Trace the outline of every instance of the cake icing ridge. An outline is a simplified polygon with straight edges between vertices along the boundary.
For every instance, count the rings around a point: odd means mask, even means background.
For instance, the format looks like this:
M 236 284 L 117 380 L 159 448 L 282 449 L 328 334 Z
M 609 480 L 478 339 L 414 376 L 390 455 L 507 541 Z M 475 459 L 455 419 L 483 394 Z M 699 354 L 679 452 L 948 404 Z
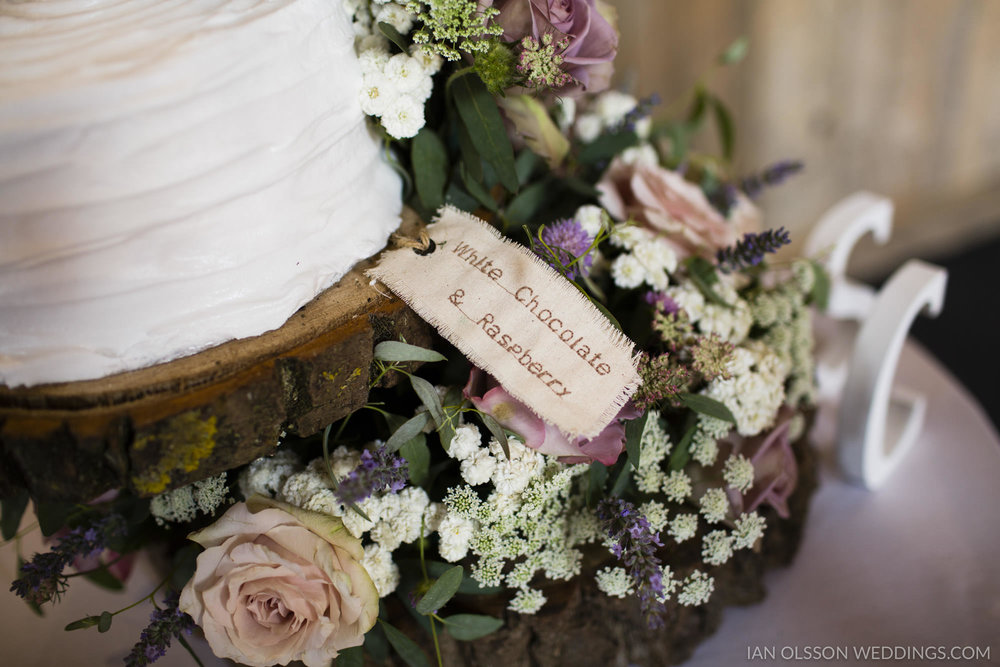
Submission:
M 183 356 L 230 339 L 253 336 L 278 327 L 302 305 L 340 278 L 355 262 L 377 252 L 400 221 L 400 179 L 383 160 L 356 98 L 361 80 L 349 21 L 339 4 L 321 1 L 183 3 L 142 1 L 29 3 L 0 9 L 0 267 L 0 382 L 11 386 L 93 378 Z

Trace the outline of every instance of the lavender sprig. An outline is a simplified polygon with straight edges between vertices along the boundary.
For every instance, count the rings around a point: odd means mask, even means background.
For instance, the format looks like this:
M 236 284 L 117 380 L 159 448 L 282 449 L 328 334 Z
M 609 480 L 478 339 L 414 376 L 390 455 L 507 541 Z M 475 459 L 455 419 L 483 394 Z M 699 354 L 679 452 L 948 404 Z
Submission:
M 790 176 L 802 170 L 804 165 L 801 161 L 785 160 L 769 166 L 760 172 L 743 178 L 740 182 L 740 188 L 749 198 L 754 199 L 758 197 L 765 187 L 778 185 Z
M 409 478 L 407 466 L 405 459 L 388 452 L 383 444 L 372 450 L 364 450 L 361 455 L 361 461 L 338 485 L 334 493 L 342 504 L 349 505 L 363 501 L 373 494 L 387 489 L 394 493 L 403 489 Z
M 624 116 L 620 126 L 626 130 L 631 131 L 635 131 L 637 122 L 651 115 L 653 109 L 661 103 L 661 99 L 658 93 L 653 93 L 650 96 L 640 99 L 636 106 Z
M 58 600 L 68 587 L 67 576 L 62 573 L 77 557 L 85 558 L 106 548 L 110 542 L 124 535 L 126 526 L 124 518 L 118 514 L 109 514 L 90 524 L 77 527 L 61 538 L 56 546 L 46 553 L 35 554 L 32 559 L 22 565 L 19 572 L 20 576 L 11 584 L 10 591 L 36 605 Z
M 541 233 L 542 243 L 533 244 L 533 251 L 555 269 L 562 272 L 571 280 L 588 274 L 594 257 L 588 252 L 594 239 L 585 231 L 579 221 L 571 219 L 564 219 L 544 227 Z M 569 267 L 575 258 L 580 259 Z
M 721 249 L 717 252 L 717 261 L 720 269 L 726 272 L 738 271 L 759 264 L 766 254 L 775 252 L 784 245 L 790 243 L 789 233 L 782 226 L 777 229 L 768 230 L 760 234 L 750 233 L 745 234 L 743 239 L 732 246 Z
M 190 634 L 195 626 L 194 620 L 187 614 L 179 610 L 179 593 L 173 592 L 163 600 L 163 607 L 155 609 L 150 616 L 150 624 L 141 632 L 140 639 L 134 646 L 131 652 L 124 660 L 126 667 L 143 667 L 152 663 L 164 655 L 174 636 L 181 640 L 181 634 Z
M 653 530 L 648 521 L 633 504 L 619 498 L 606 498 L 598 504 L 596 512 L 603 529 L 612 541 L 611 551 L 625 566 L 639 598 L 642 610 L 650 630 L 664 627 L 664 590 L 662 565 L 656 554 L 656 548 L 662 546 L 658 532 Z

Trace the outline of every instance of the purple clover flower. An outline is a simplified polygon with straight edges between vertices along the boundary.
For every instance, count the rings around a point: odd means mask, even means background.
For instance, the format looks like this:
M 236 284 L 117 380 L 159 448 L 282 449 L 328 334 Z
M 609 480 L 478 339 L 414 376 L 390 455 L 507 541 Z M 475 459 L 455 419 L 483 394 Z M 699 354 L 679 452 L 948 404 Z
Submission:
M 633 504 L 620 498 L 606 498 L 598 504 L 596 513 L 603 529 L 612 541 L 611 551 L 624 565 L 632 580 L 648 625 L 650 629 L 663 628 L 665 605 L 660 599 L 664 593 L 662 564 L 656 554 L 657 548 L 663 546 L 658 533 L 652 529 L 646 517 L 642 516 Z
M 663 292 L 647 291 L 644 297 L 645 302 L 649 305 L 660 310 L 666 314 L 674 314 L 679 312 L 680 306 L 670 296 Z
M 110 542 L 124 535 L 126 526 L 124 518 L 118 514 L 107 514 L 91 524 L 75 527 L 59 540 L 58 544 L 48 552 L 34 555 L 32 559 L 22 565 L 19 572 L 20 576 L 11 584 L 10 590 L 31 603 L 38 605 L 59 599 L 68 586 L 67 578 L 62 571 L 78 558 L 85 558 L 105 549 Z
M 593 239 L 582 227 L 579 221 L 572 219 L 564 219 L 544 227 L 540 237 L 545 245 L 541 244 L 534 245 L 533 250 L 537 254 L 551 266 L 561 272 L 565 270 L 565 276 L 571 280 L 588 274 L 593 261 L 593 256 L 588 252 Z M 566 268 L 577 257 L 581 258 L 572 267 Z
M 361 455 L 361 461 L 339 484 L 335 492 L 339 501 L 346 505 L 361 502 L 373 494 L 387 489 L 395 494 L 404 488 L 409 478 L 405 459 L 388 452 L 383 444 L 372 450 L 364 450 Z
M 195 626 L 194 620 L 187 614 L 178 609 L 179 595 L 176 591 L 168 595 L 163 601 L 163 607 L 157 608 L 151 613 L 149 625 L 141 632 L 140 639 L 134 646 L 131 652 L 125 659 L 125 667 L 143 667 L 152 663 L 164 655 L 174 636 L 179 638 L 182 634 L 190 634 Z
M 782 226 L 776 230 L 772 229 L 759 234 L 751 233 L 745 234 L 743 239 L 732 246 L 721 249 L 717 252 L 717 261 L 720 269 L 726 272 L 737 271 L 759 264 L 766 254 L 775 252 L 784 245 L 790 243 L 789 233 Z

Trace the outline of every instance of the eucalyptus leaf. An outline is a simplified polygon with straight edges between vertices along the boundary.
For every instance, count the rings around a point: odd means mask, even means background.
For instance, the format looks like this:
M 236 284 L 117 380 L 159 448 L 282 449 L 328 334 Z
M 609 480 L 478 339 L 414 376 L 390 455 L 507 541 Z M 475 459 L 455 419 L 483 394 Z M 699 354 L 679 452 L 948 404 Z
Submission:
M 679 400 L 686 406 L 695 411 L 727 422 L 735 424 L 736 420 L 729 408 L 717 400 L 700 394 L 683 393 L 678 395 Z
M 422 432 L 415 437 L 402 445 L 398 452 L 407 461 L 409 481 L 416 486 L 422 486 L 427 478 L 430 459 L 430 451 L 426 443 L 426 437 Z
M 707 260 L 700 256 L 696 256 L 688 260 L 687 264 L 692 281 L 706 299 L 716 304 L 729 308 L 731 307 L 711 286 L 718 282 L 718 277 L 715 267 Z
M 348 648 L 340 649 L 334 663 L 334 667 L 364 667 L 364 650 L 362 646 L 354 646 Z
M 610 494 L 611 496 L 615 497 L 619 496 L 623 493 L 631 478 L 631 467 L 626 461 L 621 467 L 613 485 Z
M 27 492 L 23 490 L 14 495 L 3 499 L 0 503 L 0 535 L 4 541 L 11 540 L 16 534 L 22 518 L 27 507 L 29 496 Z
M 445 418 L 439 394 L 431 383 L 420 377 L 411 374 L 409 378 L 411 385 L 423 404 L 427 408 L 435 422 L 435 427 L 440 428 L 443 423 Z
M 97 626 L 101 619 L 101 615 L 95 615 L 93 616 L 89 616 L 67 624 L 64 629 L 66 631 L 73 631 Z
M 457 593 L 465 595 L 493 595 L 501 592 L 505 589 L 500 586 L 481 586 L 477 580 L 465 574 L 458 589 Z M 430 577 L 439 578 L 449 570 L 454 568 L 454 564 L 431 560 L 425 560 L 424 564 Z M 421 567 L 420 560 L 413 558 L 409 559 L 403 558 L 396 562 L 403 571 L 419 572 Z
M 462 641 L 469 641 L 477 639 L 492 633 L 502 627 L 504 623 L 502 619 L 484 615 L 472 614 L 455 614 L 444 619 L 446 630 L 453 638 Z
M 497 204 L 486 188 L 474 178 L 463 161 L 459 166 L 459 173 L 463 183 L 468 193 L 482 206 L 493 212 L 497 211 Z
M 515 166 L 514 153 L 499 110 L 495 100 L 479 77 L 470 73 L 452 81 L 451 90 L 455 104 L 472 143 L 481 157 L 494 168 L 501 184 L 511 193 L 517 192 L 519 186 Z
M 733 155 L 735 142 L 735 130 L 731 115 L 724 103 L 717 97 L 712 96 L 711 101 L 713 113 L 715 118 L 721 147 L 723 156 L 726 160 L 731 160 Z
M 433 212 L 438 210 L 444 202 L 444 195 L 449 171 L 447 151 L 444 144 L 434 131 L 424 126 L 412 140 L 411 149 L 411 160 L 413 168 L 416 190 L 421 202 L 428 210 Z
M 383 629 L 381 624 L 376 623 L 365 636 L 363 646 L 365 650 L 373 659 L 378 664 L 383 664 L 389 658 L 389 646 Z
M 449 184 L 445 199 L 448 204 L 454 206 L 460 210 L 472 213 L 480 206 L 479 202 L 468 193 L 464 187 L 464 183 L 460 183 L 456 180 L 452 180 Z
M 395 431 L 385 443 L 385 447 L 388 452 L 395 452 L 412 439 L 422 432 L 424 428 L 431 420 L 429 413 L 424 412 L 416 415 L 405 422 Z
M 455 120 L 450 124 L 455 129 L 462 158 L 468 171 L 469 176 L 478 182 L 482 182 L 484 178 L 482 159 L 473 143 L 468 131 L 462 123 Z M 449 118 L 454 118 L 453 114 L 449 114 Z
M 601 496 L 609 474 L 606 466 L 599 462 L 594 462 L 590 465 L 588 477 L 587 503 L 589 506 L 592 498 L 596 498 Z
M 509 447 L 506 434 L 503 428 L 491 415 L 481 412 L 478 413 L 484 424 L 490 432 L 493 437 L 498 441 L 507 459 L 510 459 Z
M 507 206 L 505 213 L 508 220 L 518 225 L 524 224 L 532 221 L 538 211 L 542 206 L 552 190 L 551 184 L 544 180 L 533 184 L 520 191 Z
M 530 150 L 525 149 L 518 154 L 515 161 L 515 167 L 518 177 L 519 183 L 523 186 L 530 180 L 536 168 L 540 163 L 540 157 Z
M 810 260 L 814 278 L 813 287 L 810 296 L 810 300 L 820 311 L 824 311 L 828 308 L 830 291 L 831 288 L 829 276 L 824 266 L 815 260 Z
M 719 63 L 725 65 L 737 63 L 744 59 L 748 51 L 749 45 L 749 40 L 746 36 L 742 36 L 729 45 L 723 53 L 719 57 Z
M 409 44 L 407 39 L 397 31 L 395 27 L 388 23 L 379 21 L 378 26 L 379 31 L 391 42 L 397 46 L 404 53 L 409 54 Z
M 432 614 L 441 608 L 454 596 L 462 582 L 465 571 L 461 565 L 456 565 L 445 572 L 434 582 L 426 593 L 416 604 L 416 610 L 422 614 Z
M 100 615 L 97 626 L 100 633 L 104 633 L 110 630 L 112 623 L 113 617 L 111 613 L 107 611 L 105 611 Z
M 671 454 L 669 462 L 669 470 L 674 471 L 683 469 L 687 464 L 690 459 L 690 445 L 696 430 L 696 424 L 692 422 Z
M 691 133 L 697 132 L 705 118 L 705 114 L 709 105 L 709 94 L 700 84 L 696 89 L 694 98 L 691 109 L 686 120 L 687 125 Z
M 389 643 L 400 656 L 406 664 L 412 667 L 431 667 L 427 658 L 419 646 L 403 633 L 391 625 L 380 619 L 381 626 Z
M 44 502 L 35 504 L 36 514 L 42 534 L 47 537 L 52 535 L 64 526 L 76 506 L 70 503 L 52 502 Z
M 646 411 L 643 415 L 626 423 L 625 428 L 626 451 L 628 456 L 628 460 L 634 469 L 638 469 L 641 453 L 641 441 L 649 415 L 649 411 Z
M 406 362 L 411 361 L 428 362 L 447 361 L 445 357 L 436 351 L 412 345 L 398 341 L 383 341 L 375 346 L 373 354 L 375 359 L 390 362 Z

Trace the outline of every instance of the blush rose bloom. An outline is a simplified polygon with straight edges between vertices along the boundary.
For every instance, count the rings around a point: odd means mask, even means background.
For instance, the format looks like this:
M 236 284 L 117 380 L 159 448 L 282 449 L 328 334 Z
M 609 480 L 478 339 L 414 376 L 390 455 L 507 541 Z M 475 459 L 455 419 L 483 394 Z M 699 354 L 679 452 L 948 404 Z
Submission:
M 630 402 L 625 405 L 613 421 L 594 438 L 569 438 L 556 427 L 535 414 L 525 405 L 508 393 L 494 377 L 474 366 L 462 394 L 479 410 L 491 416 L 502 426 L 520 435 L 526 446 L 543 454 L 559 457 L 559 461 L 565 463 L 588 463 L 596 460 L 606 465 L 614 465 L 625 446 L 625 431 L 620 419 L 633 419 L 639 414 Z
M 189 536 L 206 549 L 198 556 L 196 573 L 181 592 L 179 608 L 193 617 L 217 656 L 255 667 L 301 661 L 308 667 L 327 667 L 340 650 L 363 644 L 364 634 L 375 624 L 379 599 L 374 585 L 360 561 L 364 554 L 359 540 L 350 535 L 340 520 L 256 495 L 245 503 L 236 504 L 212 525 Z
M 745 233 L 759 231 L 761 224 L 759 211 L 746 197 L 740 196 L 727 220 L 710 203 L 698 186 L 685 180 L 681 174 L 658 165 L 639 162 L 629 163 L 619 158 L 614 159 L 597 186 L 600 193 L 600 203 L 617 220 L 634 220 L 667 240 L 681 259 L 693 255 L 714 259 L 717 250 L 732 245 L 742 238 Z
M 563 69 L 574 79 L 572 83 L 557 90 L 560 95 L 569 96 L 599 92 L 608 88 L 613 72 L 612 62 L 617 52 L 618 34 L 607 17 L 614 17 L 613 10 L 597 0 L 479 0 L 480 8 L 495 7 L 500 13 L 495 20 L 504 28 L 503 38 L 509 41 L 519 41 L 529 35 L 539 40 L 544 33 L 552 33 L 556 40 L 568 38 L 568 48 L 561 54 L 564 58 Z

